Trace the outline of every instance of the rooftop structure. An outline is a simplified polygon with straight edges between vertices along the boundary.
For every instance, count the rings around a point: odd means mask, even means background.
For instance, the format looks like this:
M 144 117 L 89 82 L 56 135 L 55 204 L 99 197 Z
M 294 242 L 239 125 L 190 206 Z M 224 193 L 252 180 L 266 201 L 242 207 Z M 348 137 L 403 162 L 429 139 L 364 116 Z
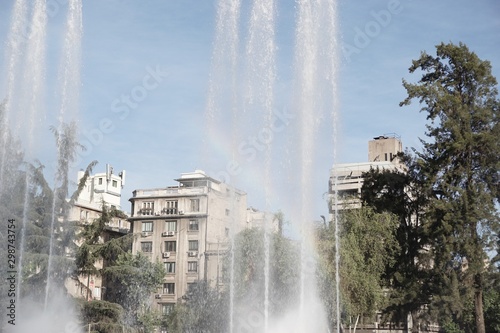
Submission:
M 331 216 L 336 210 L 343 209 L 348 209 L 360 207 L 361 203 L 360 201 L 361 189 L 363 185 L 364 179 L 362 175 L 372 169 L 387 170 L 399 170 L 404 171 L 403 166 L 397 156 L 398 153 L 402 152 L 402 143 L 397 135 L 388 136 L 384 135 L 376 137 L 368 142 L 368 162 L 337 164 L 332 168 L 329 183 L 329 192 L 331 200 L 329 200 L 329 211 Z

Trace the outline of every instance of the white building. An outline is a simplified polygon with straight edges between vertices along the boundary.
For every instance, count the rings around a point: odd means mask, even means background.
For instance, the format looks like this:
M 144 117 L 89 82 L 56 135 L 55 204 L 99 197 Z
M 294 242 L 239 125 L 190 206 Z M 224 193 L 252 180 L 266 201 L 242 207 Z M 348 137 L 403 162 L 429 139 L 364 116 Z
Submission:
M 180 297 L 186 294 L 192 283 L 203 280 L 214 286 L 222 286 L 222 258 L 228 247 L 229 237 L 245 228 L 247 220 L 247 194 L 213 178 L 199 170 L 189 173 L 183 173 L 177 181 L 178 185 L 161 188 L 133 190 L 133 197 L 129 199 L 131 203 L 131 215 L 130 220 L 133 233 L 138 235 L 133 242 L 133 253 L 142 252 L 153 261 L 163 262 L 167 271 L 162 288 L 153 296 L 158 309 L 167 314 Z

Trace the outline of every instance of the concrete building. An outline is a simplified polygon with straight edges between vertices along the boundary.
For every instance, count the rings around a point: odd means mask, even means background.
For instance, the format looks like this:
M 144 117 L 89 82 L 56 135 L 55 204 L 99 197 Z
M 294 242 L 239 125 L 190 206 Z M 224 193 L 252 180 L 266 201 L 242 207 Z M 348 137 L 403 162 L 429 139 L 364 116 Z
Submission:
M 283 227 L 280 222 L 275 213 L 268 212 L 259 210 L 253 207 L 247 207 L 246 228 L 257 228 L 268 231 L 272 233 L 282 233 L 282 229 Z
M 396 134 L 392 134 L 392 136 L 386 135 L 376 137 L 368 142 L 368 162 L 381 162 L 388 161 L 394 164 L 398 165 L 400 163 L 396 155 L 403 151 L 402 143 L 400 139 Z
M 336 210 L 354 208 L 360 207 L 360 200 L 361 190 L 364 181 L 362 174 L 372 169 L 387 170 L 399 170 L 403 171 L 404 167 L 397 156 L 398 153 L 402 152 L 402 144 L 400 138 L 395 134 L 390 136 L 386 135 L 376 137 L 368 142 L 368 161 L 359 163 L 336 164 L 332 169 L 329 181 L 329 192 L 330 196 L 329 205 L 330 219 Z
M 238 232 L 245 228 L 247 221 L 247 194 L 213 178 L 199 170 L 183 174 L 176 180 L 178 185 L 162 188 L 134 190 L 131 200 L 131 215 L 130 220 L 133 233 L 138 235 L 133 242 L 133 253 L 142 252 L 153 261 L 163 262 L 167 271 L 162 288 L 154 295 L 154 301 L 163 313 L 168 313 L 180 297 L 186 294 L 193 282 L 204 280 L 214 286 L 222 286 L 222 260 L 229 243 L 229 236 Z
M 121 192 L 125 184 L 125 171 L 115 174 L 112 167 L 106 164 L 106 171 L 88 176 L 86 180 L 85 185 L 70 211 L 69 216 L 69 221 L 78 221 L 84 224 L 88 224 L 101 216 L 103 204 L 112 209 L 121 210 L 120 204 Z M 105 288 L 101 276 L 79 276 L 77 281 L 72 279 L 66 281 L 66 287 L 72 296 L 98 300 L 102 298 Z M 128 233 L 130 229 L 130 223 L 126 218 L 113 218 L 111 222 L 107 225 L 105 231 L 100 238 L 103 243 L 113 238 L 120 237 Z M 78 171 L 77 184 L 84 176 L 84 171 Z M 99 260 L 96 264 L 97 269 L 103 268 L 103 262 Z

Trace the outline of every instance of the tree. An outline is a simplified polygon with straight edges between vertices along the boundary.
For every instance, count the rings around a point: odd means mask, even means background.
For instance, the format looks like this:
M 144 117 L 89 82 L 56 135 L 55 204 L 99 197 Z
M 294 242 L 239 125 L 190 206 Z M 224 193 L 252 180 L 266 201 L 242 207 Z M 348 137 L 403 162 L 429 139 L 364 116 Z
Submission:
M 409 69 L 411 74 L 419 70 L 423 73 L 417 84 L 402 81 L 408 95 L 399 105 L 409 105 L 414 98 L 418 100 L 429 121 L 426 134 L 428 141 L 422 140 L 423 152 L 416 152 L 416 163 L 431 194 L 426 212 L 429 219 L 428 231 L 433 259 L 435 296 L 432 305 L 453 313 L 459 313 L 464 310 L 451 295 L 471 292 L 474 301 L 476 332 L 485 333 L 483 301 L 486 250 L 490 247 L 491 236 L 500 223 L 495 205 L 500 200 L 500 158 L 500 140 L 499 103 L 497 96 L 496 79 L 492 76 L 490 63 L 480 59 L 463 44 L 441 44 L 436 46 L 436 57 L 423 52 Z
M 67 214 L 70 204 L 67 200 L 69 182 L 68 177 L 68 164 L 74 159 L 77 150 L 82 147 L 76 142 L 76 128 L 74 124 L 62 124 L 60 133 L 53 130 L 56 137 L 56 144 L 59 153 L 56 183 L 53 190 L 44 176 L 44 165 L 36 159 L 33 163 L 21 162 L 22 151 L 20 146 L 7 132 L 3 139 L 8 143 L 2 148 L 2 175 L 3 179 L 2 192 L 6 195 L 5 190 L 10 189 L 8 195 L 14 193 L 7 202 L 5 213 L 16 219 L 18 238 L 17 248 L 22 255 L 19 259 L 22 268 L 20 273 L 21 287 L 17 292 L 24 296 L 28 295 L 35 300 L 48 302 L 47 294 L 55 292 L 54 286 L 63 285 L 65 280 L 73 269 L 73 261 L 66 255 L 75 248 L 74 239 L 76 228 L 76 222 L 68 220 Z
M 108 224 L 116 217 L 123 218 L 127 216 L 121 211 L 114 208 L 110 208 L 102 201 L 100 216 L 91 223 L 81 225 L 81 231 L 78 235 L 81 240 L 80 244 L 75 252 L 75 266 L 76 266 L 74 279 L 77 280 L 79 275 L 87 275 L 87 301 L 89 298 L 89 283 L 91 275 L 101 275 L 102 271 L 96 268 L 96 263 L 101 260 L 106 265 L 113 265 L 121 254 L 125 254 L 129 250 L 133 236 L 130 234 L 108 240 L 104 242 L 102 237 Z
M 424 229 L 425 221 L 425 209 L 427 202 L 427 194 L 422 184 L 423 180 L 419 178 L 420 174 L 414 167 L 413 161 L 408 154 L 402 154 L 398 157 L 407 167 L 405 172 L 397 170 L 385 170 L 373 169 L 363 175 L 364 182 L 361 192 L 361 198 L 363 205 L 371 207 L 378 213 L 386 212 L 394 214 L 399 222 L 395 235 L 400 249 L 395 257 L 393 264 L 387 267 L 384 277 L 390 286 L 388 293 L 388 302 L 383 310 L 386 319 L 392 322 L 407 323 L 408 314 L 411 314 L 413 328 L 417 331 L 426 313 L 422 311 L 422 306 L 429 303 L 432 295 L 428 286 L 429 282 L 429 275 L 430 259 L 427 253 L 428 239 Z
M 228 328 L 229 319 L 228 292 L 220 292 L 204 281 L 198 281 L 191 286 L 188 292 L 175 307 L 172 312 L 166 316 L 163 326 L 168 328 L 168 332 L 176 333 L 191 332 L 221 333 L 226 332 Z
M 373 316 L 376 311 L 382 308 L 384 304 L 384 286 L 383 275 L 387 266 L 391 264 L 399 248 L 394 236 L 398 223 L 396 216 L 387 212 L 379 213 L 368 207 L 364 207 L 357 209 L 340 211 L 339 217 L 340 233 L 339 232 L 340 244 L 339 250 L 341 259 L 339 268 L 340 282 L 340 294 L 343 307 L 342 321 L 355 331 L 360 318 Z M 335 280 L 335 268 L 333 264 L 335 256 L 335 229 L 331 225 L 320 231 L 320 261 L 322 284 Z M 322 290 L 327 299 L 336 297 L 328 284 Z
M 138 323 L 141 313 L 147 310 L 149 306 L 149 300 L 152 293 L 156 291 L 161 286 L 164 277 L 166 273 L 163 264 L 159 262 L 153 263 L 143 254 L 139 252 L 137 255 L 126 253 L 119 255 L 118 260 L 112 265 L 104 268 L 103 274 L 114 287 L 107 290 L 107 300 L 119 304 L 124 308 L 127 324 L 134 325 Z
M 81 318 L 88 327 L 92 329 L 92 332 L 105 333 L 120 333 L 124 332 L 124 328 L 122 324 L 123 316 L 123 308 L 118 304 L 100 300 L 86 301 L 80 300 L 79 303 L 81 315 Z
M 233 282 L 235 297 L 235 301 L 238 305 L 236 311 L 243 315 L 253 310 L 261 311 L 264 307 L 265 297 L 265 261 L 266 251 L 264 241 L 265 231 L 257 228 L 243 230 L 236 235 L 234 243 L 234 278 Z M 270 240 L 268 253 L 270 265 L 268 273 L 269 289 L 268 303 L 270 317 L 283 314 L 298 301 L 299 291 L 298 287 L 300 266 L 298 246 L 278 233 L 267 234 Z M 226 281 L 229 286 L 230 268 L 229 260 L 224 265 Z

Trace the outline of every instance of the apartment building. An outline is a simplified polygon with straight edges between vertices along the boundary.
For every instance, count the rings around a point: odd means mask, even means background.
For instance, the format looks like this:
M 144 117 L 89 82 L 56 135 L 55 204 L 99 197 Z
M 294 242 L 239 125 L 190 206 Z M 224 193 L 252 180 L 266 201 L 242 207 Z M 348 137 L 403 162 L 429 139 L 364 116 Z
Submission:
M 368 162 L 337 164 L 332 168 L 329 180 L 329 195 L 330 193 L 329 207 L 330 217 L 332 217 L 335 211 L 341 209 L 359 208 L 361 204 L 360 200 L 361 190 L 364 181 L 362 174 L 372 169 L 387 170 L 399 170 L 403 171 L 404 167 L 397 156 L 398 153 L 402 152 L 402 143 L 399 136 L 394 134 L 378 136 L 368 142 Z
M 245 228 L 247 221 L 247 194 L 213 178 L 200 170 L 187 173 L 182 173 L 176 185 L 163 188 L 133 190 L 133 196 L 129 200 L 131 204 L 131 215 L 129 219 L 133 233 L 138 235 L 133 242 L 133 254 L 140 252 L 146 255 L 153 261 L 163 262 L 167 271 L 162 288 L 154 296 L 154 301 L 163 313 L 168 313 L 180 297 L 187 293 L 192 283 L 203 279 L 213 286 L 222 286 L 222 264 L 223 256 L 229 245 L 229 237 Z
M 122 190 L 125 184 L 125 170 L 116 174 L 111 166 L 107 163 L 105 172 L 98 173 L 88 176 L 86 180 L 85 185 L 70 211 L 69 216 L 69 221 L 79 221 L 83 224 L 88 224 L 99 218 L 102 212 L 102 205 L 105 204 L 108 208 L 121 210 L 120 202 Z M 103 280 L 100 276 L 82 276 L 78 276 L 78 280 L 68 279 L 65 284 L 68 291 L 72 296 L 98 300 L 102 299 L 103 293 L 106 287 Z M 130 224 L 126 218 L 113 218 L 101 236 L 101 241 L 105 242 L 113 238 L 120 237 L 128 233 L 130 229 Z M 84 171 L 78 171 L 77 184 L 84 176 Z M 100 269 L 103 268 L 103 262 L 99 260 L 96 264 L 96 268 Z

